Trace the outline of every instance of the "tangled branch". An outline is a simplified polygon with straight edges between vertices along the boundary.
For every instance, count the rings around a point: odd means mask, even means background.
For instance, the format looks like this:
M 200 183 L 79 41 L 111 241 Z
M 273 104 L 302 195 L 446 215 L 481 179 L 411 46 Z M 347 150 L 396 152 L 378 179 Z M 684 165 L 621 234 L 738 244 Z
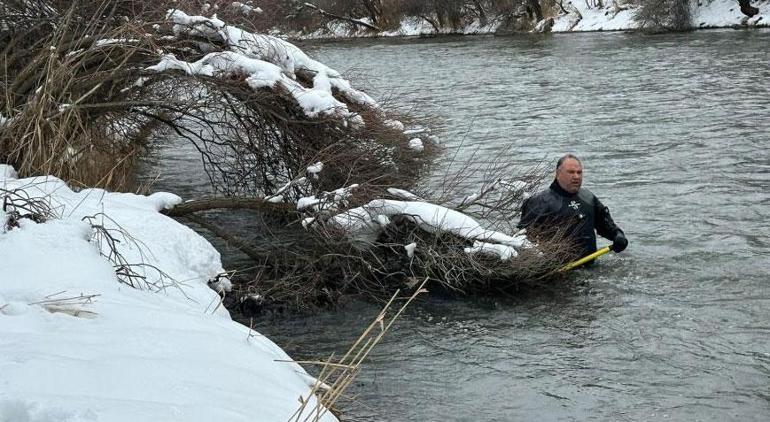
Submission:
M 86 216 L 81 219 L 91 226 L 92 232 L 91 241 L 98 247 L 100 254 L 112 263 L 118 281 L 133 288 L 155 292 L 163 291 L 169 287 L 180 287 L 179 283 L 159 268 L 147 262 L 142 258 L 142 262 L 129 262 L 121 251 L 121 243 L 127 243 L 123 248 L 129 248 L 138 250 L 143 258 L 146 248 L 111 218 L 103 213 L 98 213 L 91 216 Z

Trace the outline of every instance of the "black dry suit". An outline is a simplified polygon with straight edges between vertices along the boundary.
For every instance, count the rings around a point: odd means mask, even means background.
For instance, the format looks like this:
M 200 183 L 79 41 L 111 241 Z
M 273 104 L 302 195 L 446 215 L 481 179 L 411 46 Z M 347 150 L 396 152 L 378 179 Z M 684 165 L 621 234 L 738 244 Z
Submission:
M 575 194 L 571 194 L 566 191 L 554 180 L 548 189 L 539 193 L 525 201 L 522 207 L 521 218 L 518 228 L 531 228 L 535 230 L 553 230 L 557 228 L 565 228 L 567 236 L 572 238 L 578 246 L 581 257 L 596 251 L 596 232 L 603 237 L 612 240 L 622 231 L 614 222 L 607 207 L 603 205 L 595 195 L 588 190 L 582 188 Z

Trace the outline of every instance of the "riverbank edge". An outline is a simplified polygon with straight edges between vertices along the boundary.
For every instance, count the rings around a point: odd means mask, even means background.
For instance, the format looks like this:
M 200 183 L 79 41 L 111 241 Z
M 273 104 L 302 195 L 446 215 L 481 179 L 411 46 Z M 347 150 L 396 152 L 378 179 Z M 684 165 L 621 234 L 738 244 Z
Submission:
M 617 11 L 611 7 L 595 8 L 582 4 L 572 3 L 571 13 L 545 17 L 530 31 L 521 32 L 500 30 L 503 23 L 496 19 L 484 26 L 476 19 L 460 29 L 440 28 L 439 32 L 424 20 L 418 17 L 406 17 L 402 19 L 400 27 L 396 30 L 374 33 L 352 28 L 349 23 L 328 23 L 326 27 L 307 34 L 292 32 L 281 35 L 291 40 L 303 41 L 369 38 L 425 38 L 447 36 L 507 36 L 517 34 L 550 33 L 559 34 L 573 33 L 618 32 L 635 32 L 641 29 L 634 19 L 637 9 L 631 8 Z M 760 9 L 760 13 L 750 19 L 742 14 L 733 0 L 715 0 L 706 6 L 697 6 L 692 12 L 690 31 L 723 29 L 746 30 L 765 29 L 770 28 L 770 14 L 767 8 Z M 551 19 L 552 25 L 545 25 Z

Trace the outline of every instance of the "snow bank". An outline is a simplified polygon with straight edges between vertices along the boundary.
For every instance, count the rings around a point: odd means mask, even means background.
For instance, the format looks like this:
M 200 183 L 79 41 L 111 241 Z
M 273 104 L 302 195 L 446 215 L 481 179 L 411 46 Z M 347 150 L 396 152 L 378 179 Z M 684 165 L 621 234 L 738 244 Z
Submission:
M 634 19 L 636 8 L 627 6 L 624 1 L 610 0 L 602 2 L 604 7 L 591 6 L 586 0 L 568 0 L 561 3 L 568 12 L 553 16 L 555 22 L 550 32 L 609 31 L 637 29 L 639 25 Z M 740 12 L 737 0 L 691 0 L 692 24 L 695 28 L 720 28 L 746 24 L 750 26 L 762 27 L 770 25 L 770 4 L 764 2 L 754 1 L 753 6 L 760 8 L 760 14 L 749 19 Z M 328 23 L 325 27 L 308 34 L 290 34 L 294 37 L 305 39 L 363 37 L 396 37 L 434 35 L 438 32 L 428 21 L 420 17 L 404 17 L 396 30 L 373 32 L 346 22 L 335 21 Z M 457 30 L 446 27 L 439 28 L 438 34 L 494 34 L 500 29 L 502 22 L 495 19 L 483 26 L 476 20 Z M 539 29 L 532 32 L 541 32 Z
M 564 1 L 564 7 L 569 13 L 556 16 L 552 32 L 629 30 L 636 29 L 639 25 L 634 19 L 637 9 L 629 6 L 617 6 L 622 2 L 612 1 L 604 2 L 605 7 L 593 7 L 581 0 Z M 692 25 L 697 28 L 719 28 L 745 24 L 751 26 L 767 26 L 770 18 L 770 8 L 767 4 L 755 5 L 759 7 L 761 13 L 749 19 L 741 13 L 737 0 L 702 0 L 691 2 Z
M 623 30 L 635 29 L 639 26 L 634 20 L 635 8 L 626 8 L 622 10 L 614 5 L 616 4 L 609 1 L 607 7 L 590 7 L 587 2 L 574 0 L 575 1 L 568 1 L 564 3 L 565 9 L 570 13 L 557 16 L 554 20 L 554 25 L 551 30 L 553 32 L 584 31 Z
M 745 24 L 749 26 L 755 26 L 760 27 L 770 25 L 770 3 L 753 0 L 751 5 L 759 8 L 759 13 L 751 18 L 747 18 L 740 10 L 737 0 L 719 0 L 705 1 L 701 0 L 697 8 L 694 8 L 692 12 L 692 25 L 697 28 L 719 28 Z
M 0 421 L 286 421 L 298 407 L 300 395 L 307 398 L 312 380 L 299 365 L 278 361 L 290 359 L 279 347 L 258 333 L 232 321 L 207 282 L 223 273 L 219 253 L 196 232 L 157 212 L 181 201 L 176 195 L 161 193 L 146 196 L 106 192 L 95 188 L 73 193 L 62 181 L 51 176 L 17 180 L 11 167 L 0 165 L 0 196 L 14 198 L 15 210 L 24 215 L 25 198 L 43 198 L 54 217 L 40 224 L 25 218 L 18 219 L 18 227 L 7 228 L 8 218 L 17 217 L 12 206 L 0 216 Z M 95 226 L 103 226 L 118 242 L 115 247 L 128 264 L 146 264 L 132 269 L 147 278 L 140 289 L 120 283 L 112 263 L 102 255 L 110 251 L 104 240 L 100 254 Z M 230 285 L 225 277 L 219 284 L 224 289 Z M 328 413 L 322 420 L 336 420 Z
M 0 180 L 9 179 L 15 179 L 17 176 L 15 169 L 11 166 L 3 164 L 0 164 Z

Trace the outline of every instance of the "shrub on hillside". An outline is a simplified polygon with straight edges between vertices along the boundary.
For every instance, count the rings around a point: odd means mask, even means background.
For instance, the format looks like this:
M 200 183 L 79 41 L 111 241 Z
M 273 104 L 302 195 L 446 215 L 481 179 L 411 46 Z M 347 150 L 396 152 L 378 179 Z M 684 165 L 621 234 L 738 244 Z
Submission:
M 644 0 L 638 2 L 639 7 L 636 14 L 635 19 L 639 24 L 641 29 L 651 31 L 686 31 L 691 29 L 691 17 L 689 0 Z

